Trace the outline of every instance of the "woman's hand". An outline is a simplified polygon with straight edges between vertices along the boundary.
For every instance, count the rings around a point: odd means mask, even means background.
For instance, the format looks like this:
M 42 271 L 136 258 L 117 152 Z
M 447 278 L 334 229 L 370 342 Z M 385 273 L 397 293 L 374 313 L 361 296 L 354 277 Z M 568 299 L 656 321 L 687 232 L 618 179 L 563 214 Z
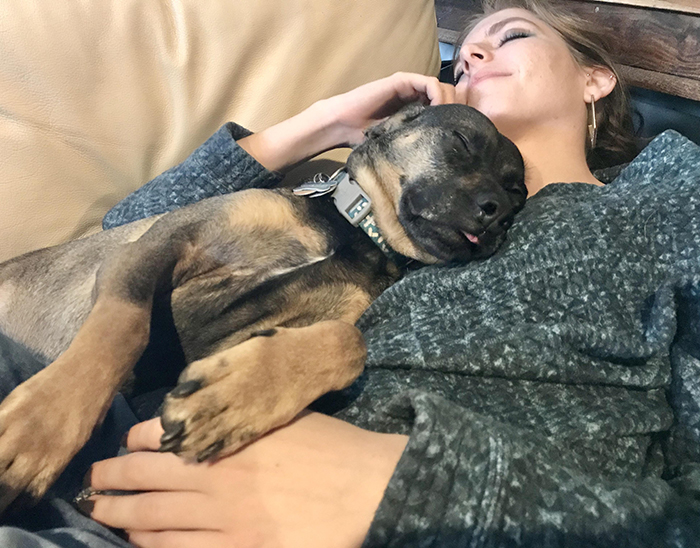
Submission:
M 123 496 L 96 495 L 90 498 L 91 517 L 109 526 L 126 529 L 130 542 L 142 547 L 286 547 L 323 548 L 360 546 L 407 440 L 405 436 L 373 433 L 319 413 L 308 413 L 230 456 L 213 463 L 188 463 L 173 454 L 156 452 L 162 430 L 158 419 L 135 425 L 128 434 L 127 446 L 133 453 L 93 464 L 89 482 L 94 489 L 137 490 L 145 493 Z
M 363 134 L 366 129 L 394 113 L 407 104 L 414 102 L 421 102 L 427 105 L 455 103 L 455 89 L 452 85 L 439 82 L 437 78 L 411 73 L 395 73 L 394 75 L 366 84 L 346 93 L 322 101 L 322 106 L 326 109 L 328 118 L 334 120 L 335 130 L 338 134 L 338 145 L 358 145 L 363 139 Z
M 364 130 L 399 110 L 404 105 L 417 101 L 432 105 L 456 102 L 455 89 L 452 85 L 439 82 L 437 78 L 411 73 L 397 73 L 391 76 L 366 84 L 346 93 L 317 102 L 301 113 L 281 123 L 239 141 L 239 145 L 269 170 L 284 171 L 307 159 L 332 148 L 356 145 L 362 141 Z

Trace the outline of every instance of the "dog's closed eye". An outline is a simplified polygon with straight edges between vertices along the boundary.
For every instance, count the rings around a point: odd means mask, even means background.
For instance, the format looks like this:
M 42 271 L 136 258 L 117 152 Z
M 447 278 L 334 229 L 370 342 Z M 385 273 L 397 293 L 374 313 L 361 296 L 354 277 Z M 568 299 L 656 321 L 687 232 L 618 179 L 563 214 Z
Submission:
M 502 182 L 503 181 L 505 190 L 508 192 L 521 197 L 527 197 L 527 191 L 526 187 L 522 184 L 522 177 L 520 173 L 515 172 L 503 174 Z
M 469 142 L 466 136 L 462 134 L 462 133 L 458 131 L 454 131 L 454 133 L 459 139 L 463 144 L 467 151 L 471 154 L 473 151 L 472 152 L 472 147 Z

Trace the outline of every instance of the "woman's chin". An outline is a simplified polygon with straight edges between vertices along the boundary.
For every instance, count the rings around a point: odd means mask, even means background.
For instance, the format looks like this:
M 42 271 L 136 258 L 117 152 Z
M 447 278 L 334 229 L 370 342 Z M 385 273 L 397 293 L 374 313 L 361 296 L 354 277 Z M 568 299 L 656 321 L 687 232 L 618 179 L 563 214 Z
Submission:
M 470 97 L 467 105 L 474 108 L 489 118 L 496 126 L 500 130 L 498 126 L 497 120 L 503 117 L 505 113 L 503 111 L 502 105 L 494 104 L 494 100 L 486 98 L 483 100 L 474 100 Z
M 500 94 L 486 95 L 479 93 L 475 92 L 469 94 L 468 105 L 474 108 L 489 118 L 499 131 L 501 133 L 508 137 L 508 130 L 524 125 L 528 122 L 523 119 L 523 108 L 522 101 L 516 101 L 509 97 Z
M 523 134 L 525 128 L 531 127 L 531 123 L 520 116 L 514 116 L 509 112 L 504 112 L 503 108 L 488 104 L 482 109 L 476 108 L 494 124 L 499 132 L 517 145 L 518 136 Z

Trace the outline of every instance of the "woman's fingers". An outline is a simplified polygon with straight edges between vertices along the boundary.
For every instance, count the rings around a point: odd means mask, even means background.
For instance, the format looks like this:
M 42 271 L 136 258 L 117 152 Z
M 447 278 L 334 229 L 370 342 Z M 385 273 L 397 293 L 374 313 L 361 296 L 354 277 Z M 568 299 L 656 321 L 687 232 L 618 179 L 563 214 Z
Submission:
M 189 463 L 170 453 L 138 452 L 97 462 L 92 465 L 87 481 L 94 490 L 108 490 L 112 489 L 134 491 L 179 490 L 198 490 L 199 482 L 202 472 L 202 467 L 193 463 Z
M 442 93 L 442 102 L 439 104 L 452 104 L 456 102 L 455 88 L 450 84 L 446 84 L 441 82 L 440 85 Z
M 128 533 L 128 539 L 130 543 L 140 548 L 231 548 L 231 544 L 223 533 L 207 531 L 134 531 Z
M 455 89 L 453 85 L 441 82 L 435 77 L 431 77 L 418 74 L 406 73 L 397 73 L 391 77 L 397 81 L 398 89 L 398 94 L 401 99 L 407 102 L 414 100 L 422 100 L 431 105 L 449 104 L 455 102 Z
M 121 496 L 95 496 L 91 498 L 92 506 L 90 517 L 108 526 L 135 531 L 190 530 L 216 530 L 220 519 L 211 504 L 211 498 L 201 493 L 200 492 L 151 492 Z
M 455 102 L 455 88 L 450 84 L 442 83 L 437 78 L 433 78 L 427 83 L 425 93 L 430 105 L 432 106 L 444 104 L 450 104 Z
M 372 125 L 395 113 L 407 104 L 418 101 L 432 105 L 437 105 L 455 102 L 455 89 L 451 84 L 441 83 L 437 78 L 413 73 L 398 72 L 390 76 L 363 85 L 348 92 L 330 98 L 316 104 L 314 112 L 321 113 L 322 118 L 330 121 L 328 126 L 333 128 L 332 134 L 338 137 L 333 141 L 338 145 L 354 145 L 363 141 L 365 130 Z
M 160 446 L 160 438 L 164 431 L 161 425 L 160 418 L 156 418 L 134 425 L 127 434 L 126 447 L 131 451 L 156 451 Z

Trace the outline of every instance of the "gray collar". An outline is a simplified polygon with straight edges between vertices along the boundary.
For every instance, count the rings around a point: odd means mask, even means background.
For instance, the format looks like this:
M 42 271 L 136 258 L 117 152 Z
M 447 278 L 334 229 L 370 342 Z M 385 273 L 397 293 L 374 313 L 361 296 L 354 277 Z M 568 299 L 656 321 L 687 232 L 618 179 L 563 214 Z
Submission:
M 390 259 L 399 265 L 403 265 L 411 260 L 396 252 L 387 244 L 378 227 L 371 209 L 371 199 L 349 175 L 345 168 L 341 168 L 329 177 L 322 173 L 315 175 L 313 180 L 303 183 L 292 190 L 294 194 L 314 198 L 331 193 L 335 206 L 344 218 L 351 224 L 362 229 L 385 254 Z

